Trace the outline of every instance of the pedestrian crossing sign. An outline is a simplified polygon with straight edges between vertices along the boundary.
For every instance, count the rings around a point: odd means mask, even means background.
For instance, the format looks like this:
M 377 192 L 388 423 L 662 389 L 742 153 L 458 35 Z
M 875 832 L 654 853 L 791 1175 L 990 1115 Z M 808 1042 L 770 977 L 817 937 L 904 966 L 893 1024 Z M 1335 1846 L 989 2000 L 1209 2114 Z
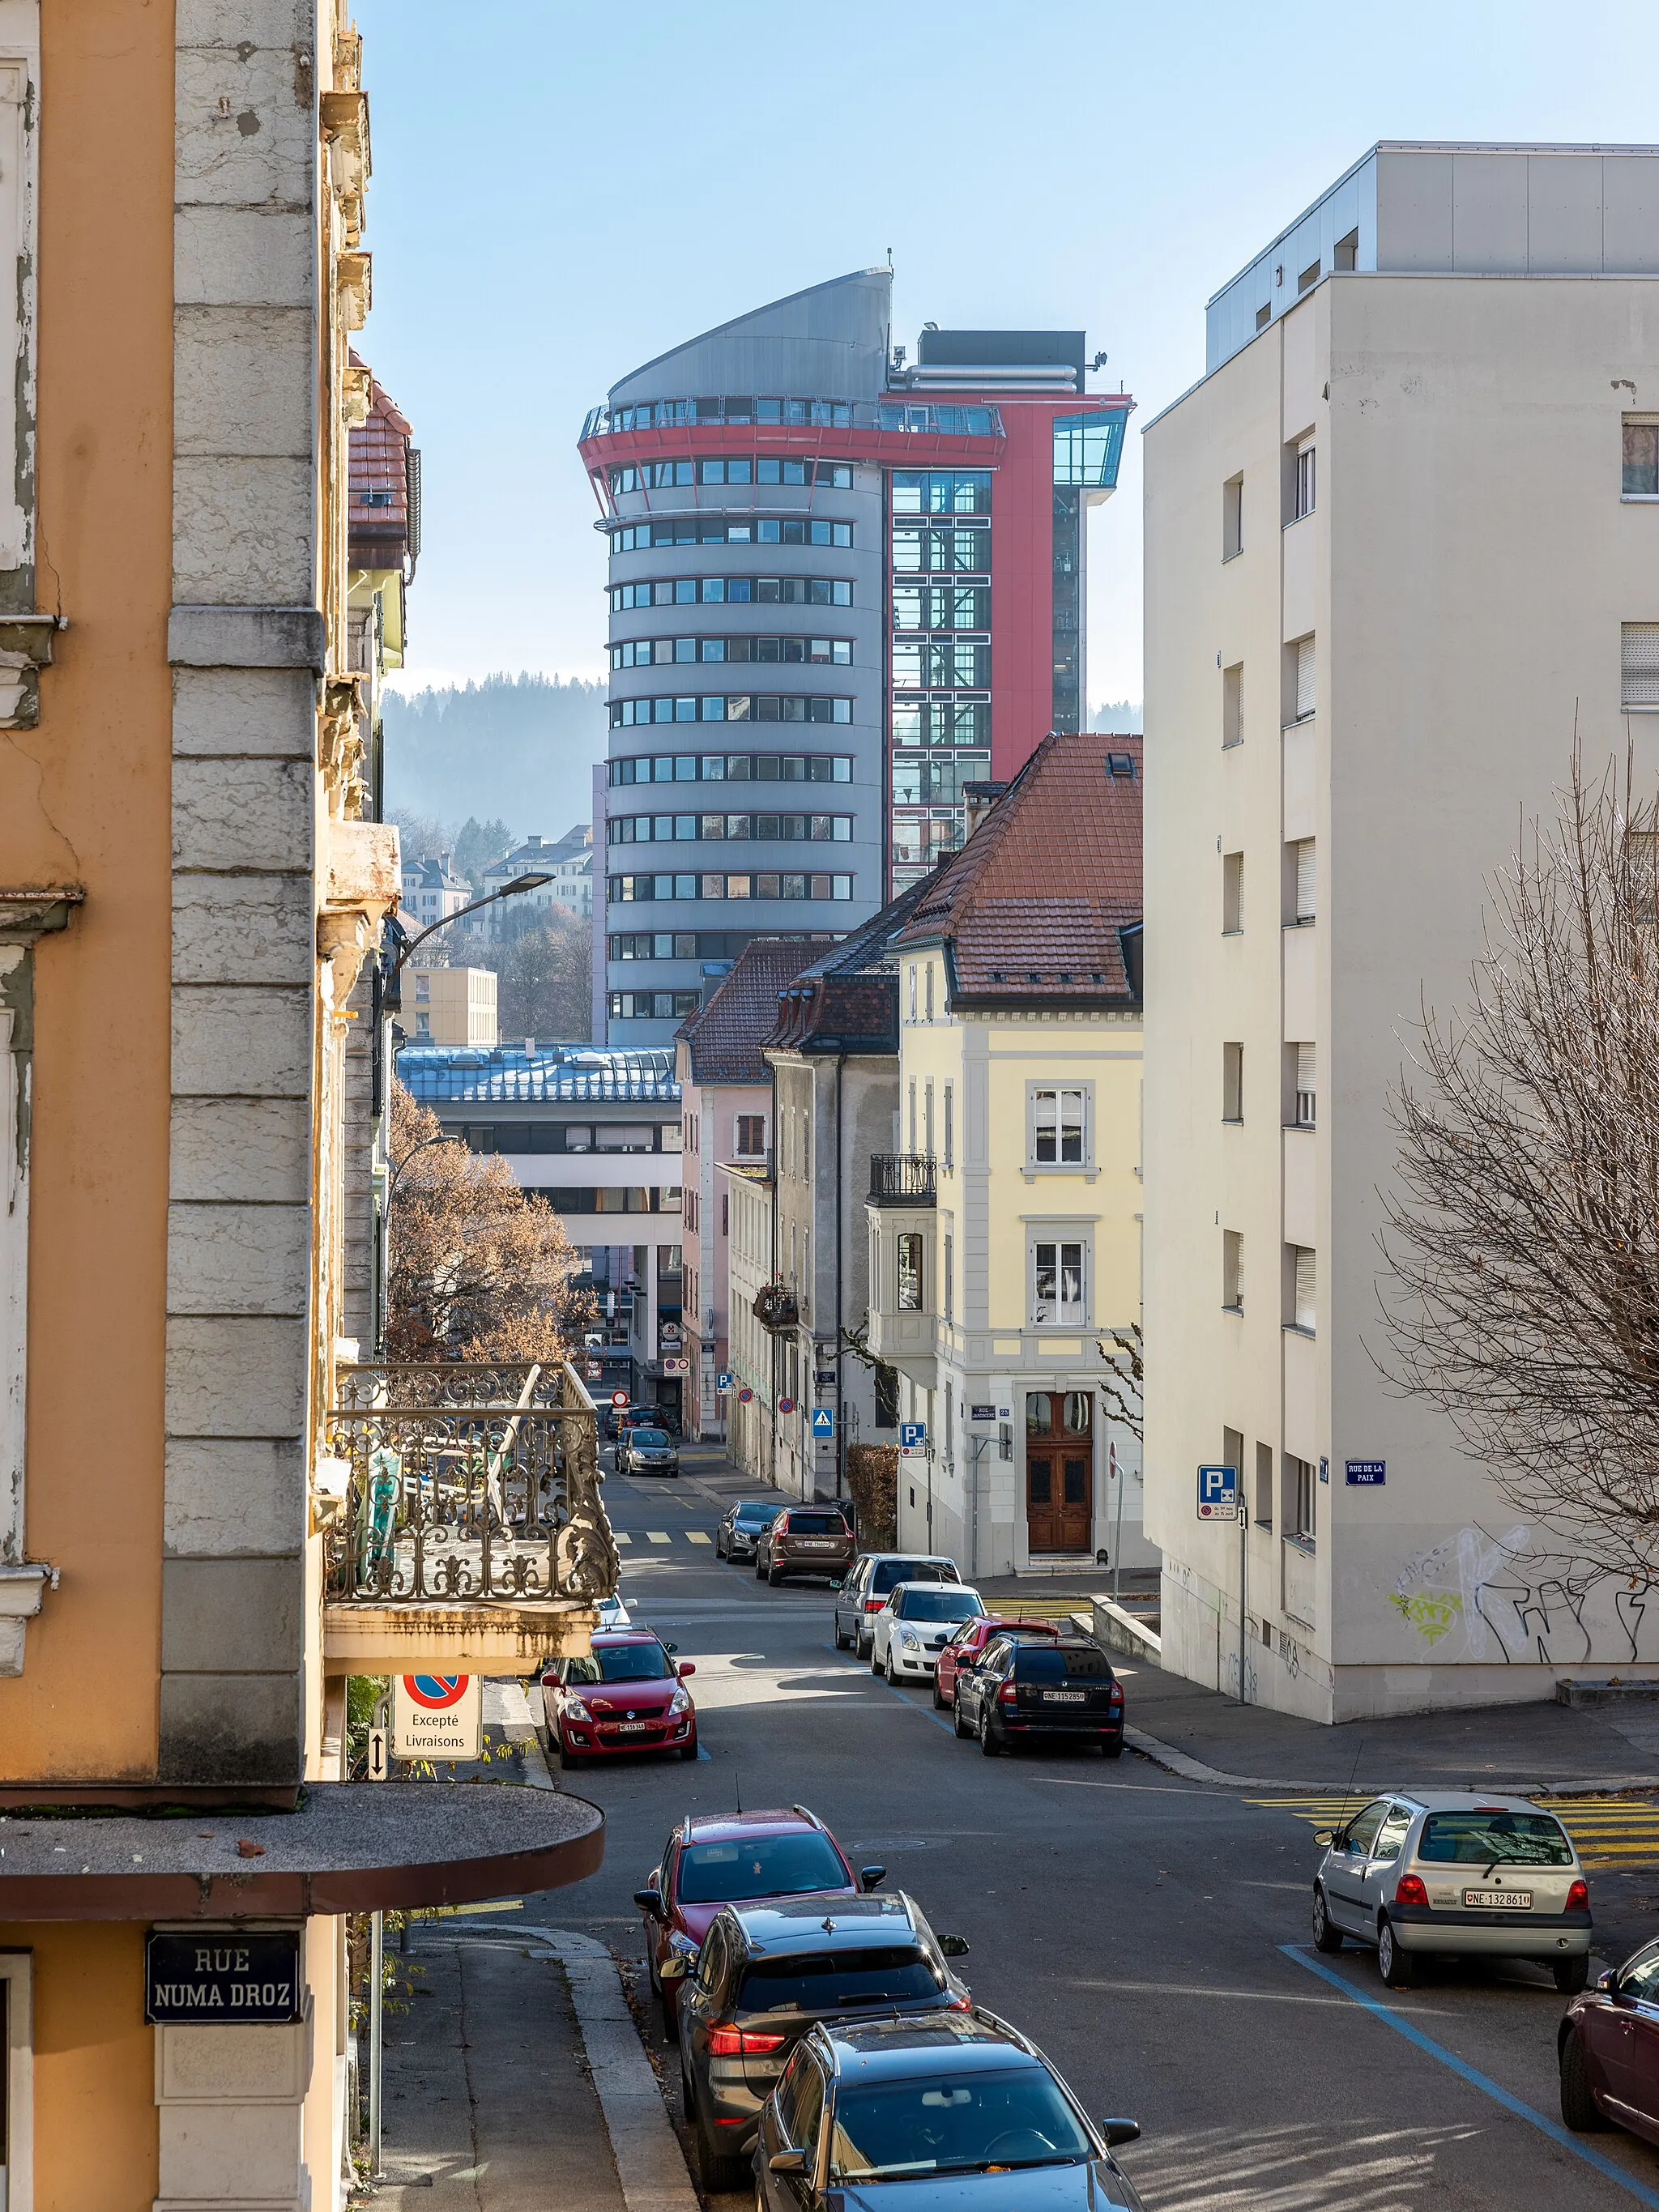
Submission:
M 815 1439 L 833 1440 L 835 1431 L 835 1418 L 833 1410 L 827 1407 L 813 1408 L 811 1418 L 811 1431 Z

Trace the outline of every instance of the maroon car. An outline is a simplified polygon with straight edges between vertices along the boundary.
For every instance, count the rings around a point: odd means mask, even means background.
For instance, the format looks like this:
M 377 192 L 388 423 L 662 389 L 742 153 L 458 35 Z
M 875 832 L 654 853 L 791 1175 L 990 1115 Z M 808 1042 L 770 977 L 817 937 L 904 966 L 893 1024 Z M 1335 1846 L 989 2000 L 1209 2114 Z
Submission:
M 685 1760 L 697 1758 L 696 1706 L 684 1680 L 696 1671 L 692 1662 L 676 1662 L 662 1640 L 648 1630 L 627 1629 L 593 1634 L 590 1655 L 556 1659 L 541 1678 L 550 1741 L 567 1767 L 596 1758 L 653 1750 L 675 1750 Z
M 933 1675 L 933 1702 L 935 1709 L 951 1710 L 955 1702 L 958 1669 L 973 1665 L 983 1647 L 994 1635 L 1004 1632 L 1025 1638 L 1056 1638 L 1060 1632 L 1057 1624 L 1042 1620 L 989 1615 L 964 1621 L 939 1652 Z
M 855 1894 L 873 1890 L 884 1876 L 885 1868 L 872 1864 L 854 1871 L 826 1825 L 806 1808 L 799 1805 L 787 1810 L 685 1817 L 670 1838 L 659 1864 L 633 1899 L 641 1911 L 651 1987 L 661 2001 L 667 2039 L 677 2040 L 678 1984 L 700 1948 L 709 1925 L 723 1905 L 817 1893 Z
M 1568 2127 L 1584 2133 L 1613 2124 L 1659 2144 L 1659 1941 L 1644 1946 L 1617 1969 L 1602 1974 L 1593 1987 L 1573 1997 L 1558 2031 L 1561 2112 Z

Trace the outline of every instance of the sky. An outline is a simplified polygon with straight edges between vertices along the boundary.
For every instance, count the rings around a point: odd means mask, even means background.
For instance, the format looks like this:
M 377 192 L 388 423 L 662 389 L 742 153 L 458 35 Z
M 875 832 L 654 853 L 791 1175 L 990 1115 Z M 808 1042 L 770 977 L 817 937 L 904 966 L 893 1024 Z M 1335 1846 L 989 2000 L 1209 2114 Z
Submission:
M 374 153 L 367 232 L 375 307 L 357 347 L 410 420 L 423 456 L 424 547 L 410 600 L 410 686 L 525 670 L 592 678 L 604 673 L 603 543 L 574 442 L 584 415 L 627 370 L 736 313 L 893 255 L 895 338 L 913 351 L 919 326 L 1082 328 L 1109 364 L 1090 386 L 1135 395 L 1119 489 L 1090 522 L 1089 686 L 1091 700 L 1140 700 L 1139 428 L 1202 374 L 1205 301 L 1378 138 L 1650 143 L 1659 132 L 1650 71 L 1652 9 L 1595 0 L 1566 12 L 1528 0 L 1404 0 L 1341 9 L 1280 0 L 1124 7 L 1058 0 L 902 8 L 881 0 L 796 9 L 741 0 L 615 0 L 580 8 L 541 0 L 356 0 Z

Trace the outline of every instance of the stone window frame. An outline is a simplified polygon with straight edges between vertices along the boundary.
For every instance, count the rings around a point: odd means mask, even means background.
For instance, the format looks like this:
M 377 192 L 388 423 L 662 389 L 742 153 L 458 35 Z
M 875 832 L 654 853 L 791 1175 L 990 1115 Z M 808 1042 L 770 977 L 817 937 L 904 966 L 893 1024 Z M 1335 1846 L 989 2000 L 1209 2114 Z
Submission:
M 1096 1172 L 1096 1085 L 1093 1078 L 1045 1077 L 1028 1078 L 1025 1086 L 1025 1154 L 1023 1169 L 1028 1179 L 1037 1176 L 1092 1175 Z M 1046 1092 L 1081 1091 L 1083 1098 L 1083 1156 L 1080 1161 L 1039 1161 L 1036 1157 L 1036 1095 Z

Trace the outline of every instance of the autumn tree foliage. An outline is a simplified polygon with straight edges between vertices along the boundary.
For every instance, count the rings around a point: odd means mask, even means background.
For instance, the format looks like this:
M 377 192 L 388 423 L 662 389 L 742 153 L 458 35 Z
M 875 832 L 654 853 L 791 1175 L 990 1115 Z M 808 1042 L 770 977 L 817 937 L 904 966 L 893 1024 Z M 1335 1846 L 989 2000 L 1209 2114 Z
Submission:
M 580 1338 L 592 1297 L 571 1291 L 577 1258 L 558 1218 L 542 1197 L 523 1191 L 502 1158 L 473 1153 L 465 1143 L 445 1135 L 438 1116 L 393 1083 L 389 1150 L 392 1180 L 389 1223 L 388 1356 L 392 1361 L 546 1362 L 561 1360 Z

